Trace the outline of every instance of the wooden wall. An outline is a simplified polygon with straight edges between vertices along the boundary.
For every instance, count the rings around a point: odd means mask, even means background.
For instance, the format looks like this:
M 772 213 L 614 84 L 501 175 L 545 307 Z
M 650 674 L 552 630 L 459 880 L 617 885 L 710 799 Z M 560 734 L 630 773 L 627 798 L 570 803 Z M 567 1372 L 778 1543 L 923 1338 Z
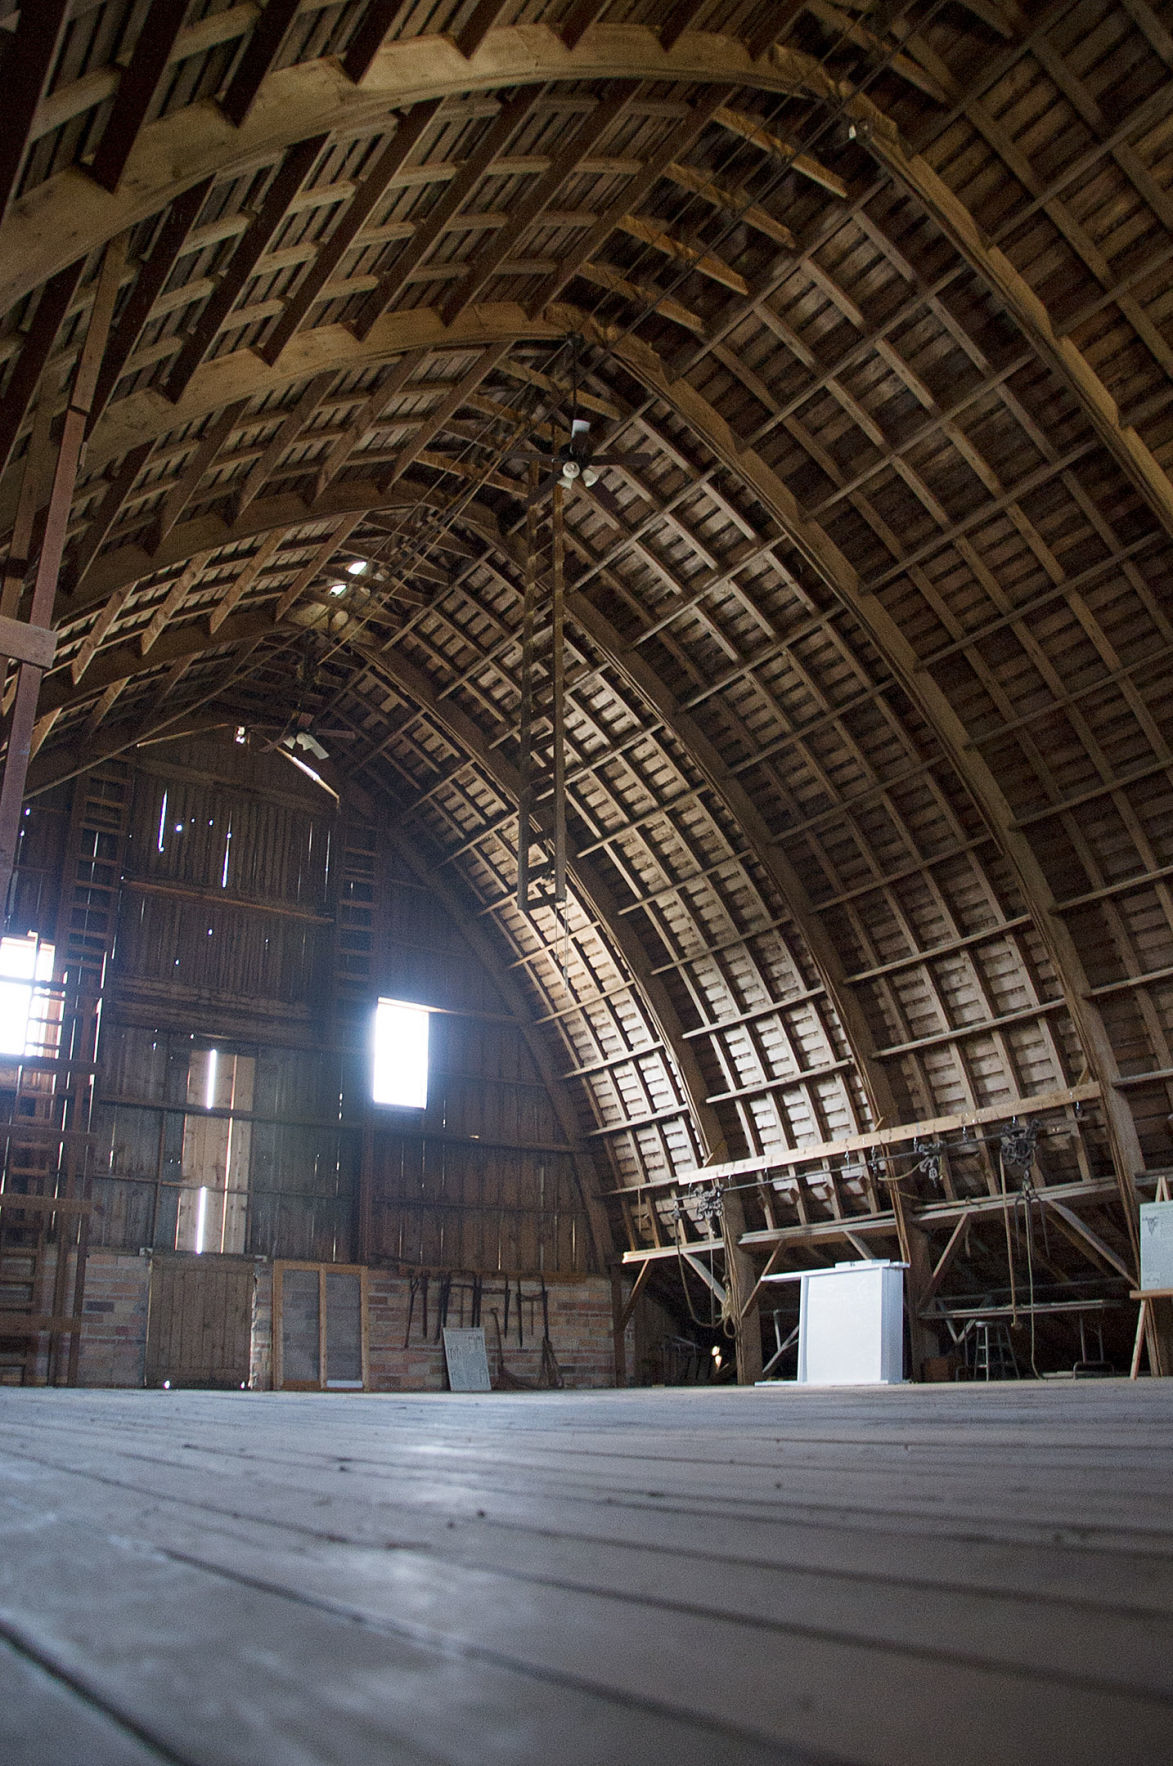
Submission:
M 384 832 L 254 737 L 239 744 L 230 729 L 151 747 L 113 770 L 118 823 L 101 836 L 122 877 L 115 924 L 109 935 L 94 1127 L 95 1208 L 91 1244 L 114 1250 L 191 1248 L 192 1125 L 208 1116 L 191 1087 L 209 1048 L 248 1059 L 249 1108 L 230 1110 L 236 1141 L 226 1169 L 229 1190 L 245 1192 L 244 1252 L 261 1256 L 555 1276 L 597 1268 L 567 1136 L 519 1022 L 435 895 L 393 850 Z M 73 877 L 80 849 L 96 838 L 77 805 L 96 796 L 92 776 L 33 801 L 22 841 L 17 917 L 51 937 L 67 905 L 59 879 Z M 369 1102 L 369 1018 L 380 993 L 432 1006 L 430 1099 L 424 1112 L 375 1108 Z

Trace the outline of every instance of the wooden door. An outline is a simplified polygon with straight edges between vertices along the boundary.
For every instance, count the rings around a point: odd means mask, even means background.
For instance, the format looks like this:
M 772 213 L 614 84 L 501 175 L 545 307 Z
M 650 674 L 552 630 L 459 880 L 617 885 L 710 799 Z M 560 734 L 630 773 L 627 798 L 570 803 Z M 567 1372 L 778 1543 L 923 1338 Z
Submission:
M 274 1263 L 273 1331 L 274 1353 L 273 1388 L 291 1390 L 365 1390 L 369 1382 L 368 1357 L 366 1271 L 362 1266 L 325 1265 L 283 1260 Z
M 249 1383 L 252 1317 L 255 1276 L 252 1260 L 216 1255 L 155 1255 L 152 1259 L 149 1299 L 145 1383 L 154 1387 L 168 1380 L 172 1386 L 238 1388 Z

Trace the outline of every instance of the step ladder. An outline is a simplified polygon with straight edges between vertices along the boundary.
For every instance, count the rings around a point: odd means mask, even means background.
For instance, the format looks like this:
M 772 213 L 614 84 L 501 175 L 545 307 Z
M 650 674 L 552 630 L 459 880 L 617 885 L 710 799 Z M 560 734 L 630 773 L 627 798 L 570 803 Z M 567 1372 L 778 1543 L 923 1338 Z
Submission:
M 1015 1379 L 1020 1378 L 1018 1365 L 1006 1324 L 999 1321 L 979 1320 L 974 1325 L 974 1353 L 971 1376 L 976 1380 Z

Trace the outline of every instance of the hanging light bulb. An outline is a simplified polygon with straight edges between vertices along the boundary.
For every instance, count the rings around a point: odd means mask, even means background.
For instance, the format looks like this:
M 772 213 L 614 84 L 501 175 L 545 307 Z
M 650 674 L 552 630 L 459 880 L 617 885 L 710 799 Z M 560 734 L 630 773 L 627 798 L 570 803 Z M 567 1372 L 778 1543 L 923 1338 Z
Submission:
M 580 474 L 581 469 L 577 461 L 570 459 L 564 461 L 561 470 L 563 480 L 571 484 Z
M 599 474 L 592 466 L 586 466 L 582 472 L 582 482 L 585 487 L 590 488 L 597 482 Z

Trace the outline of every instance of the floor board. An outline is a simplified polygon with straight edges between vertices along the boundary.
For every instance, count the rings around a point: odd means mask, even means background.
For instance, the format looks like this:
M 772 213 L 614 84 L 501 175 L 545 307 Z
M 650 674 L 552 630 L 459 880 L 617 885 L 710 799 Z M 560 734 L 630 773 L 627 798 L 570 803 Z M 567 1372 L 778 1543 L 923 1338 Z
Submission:
M 13 1697 L 31 1709 L 53 1689 L 59 1722 L 97 1722 L 109 1746 L 79 1748 L 78 1759 L 204 1762 L 565 1762 L 570 1765 L 837 1760 L 875 1766 L 1165 1762 L 1173 1724 L 1173 1381 L 827 1391 L 715 1389 L 478 1397 L 7 1391 L 0 1394 L 0 1631 L 22 1651 Z

